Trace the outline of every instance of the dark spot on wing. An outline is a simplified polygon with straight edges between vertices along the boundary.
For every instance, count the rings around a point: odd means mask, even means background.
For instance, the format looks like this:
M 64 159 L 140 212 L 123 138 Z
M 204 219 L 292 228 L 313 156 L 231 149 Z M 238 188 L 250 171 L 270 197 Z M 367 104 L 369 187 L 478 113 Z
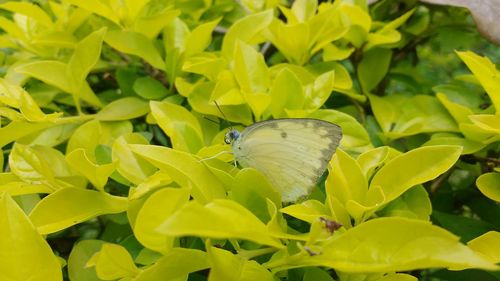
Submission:
M 282 133 L 281 131 L 281 136 L 282 138 L 286 138 L 287 137 L 287 133 L 283 131 Z

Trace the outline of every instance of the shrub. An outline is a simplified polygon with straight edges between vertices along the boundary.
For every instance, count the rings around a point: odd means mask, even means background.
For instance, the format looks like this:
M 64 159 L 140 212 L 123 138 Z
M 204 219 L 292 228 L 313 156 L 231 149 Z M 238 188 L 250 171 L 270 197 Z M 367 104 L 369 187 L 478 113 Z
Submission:
M 500 248 L 499 222 L 500 180 L 500 73 L 490 59 L 477 53 L 499 59 L 500 53 L 493 45 L 479 36 L 467 10 L 449 6 L 440 7 L 413 1 L 377 1 L 369 7 L 365 1 L 243 1 L 130 1 L 64 0 L 2 3 L 1 27 L 0 135 L 0 272 L 1 280 L 211 280 L 382 280 L 497 280 Z M 262 120 L 305 117 L 326 120 L 341 126 L 344 135 L 325 175 L 309 197 L 285 205 L 267 177 L 253 168 L 235 168 L 229 146 L 223 143 L 228 127 L 241 128 Z

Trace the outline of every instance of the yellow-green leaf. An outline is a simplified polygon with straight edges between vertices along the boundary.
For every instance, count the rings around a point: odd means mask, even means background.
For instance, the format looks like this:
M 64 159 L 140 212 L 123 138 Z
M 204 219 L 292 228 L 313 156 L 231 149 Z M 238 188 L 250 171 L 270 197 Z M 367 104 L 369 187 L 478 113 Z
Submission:
M 202 205 L 196 201 L 192 201 L 185 205 L 166 220 L 157 230 L 163 234 L 175 236 L 197 236 L 224 239 L 232 238 L 249 240 L 261 244 L 276 247 L 282 247 L 281 243 L 277 240 L 271 237 L 267 232 L 266 226 L 255 216 L 247 209 L 235 202 L 230 200 L 217 199 L 205 205 Z
M 21 280 L 44 281 L 50 280 L 59 281 L 63 281 L 61 268 L 60 264 L 49 245 L 37 231 L 23 211 L 9 195 L 5 193 L 0 193 L 0 235 L 2 238 L 0 240 L 0 271 L 3 280 Z
M 110 103 L 101 109 L 96 115 L 96 119 L 104 121 L 112 121 L 127 120 L 136 118 L 144 115 L 149 112 L 149 106 L 147 102 L 141 99 L 133 97 L 127 97 L 120 99 L 116 100 Z
M 101 250 L 94 255 L 87 264 L 87 266 L 91 265 L 95 265 L 95 270 L 99 278 L 105 280 L 112 280 L 120 278 L 129 277 L 134 277 L 140 272 L 134 263 L 130 254 L 125 248 L 119 245 L 115 244 L 108 243 L 101 246 Z
M 105 242 L 100 240 L 84 240 L 79 242 L 74 245 L 68 259 L 68 271 L 69 277 L 71 281 L 100 281 L 100 279 L 98 278 L 94 267 L 87 267 L 86 265 L 92 256 L 100 250 L 102 246 Z
M 246 43 L 253 44 L 257 43 L 264 40 L 259 40 L 259 36 L 262 31 L 270 24 L 273 19 L 273 10 L 269 8 L 268 10 L 261 12 L 249 15 L 240 19 L 233 24 L 231 26 L 224 37 L 221 50 L 222 54 L 226 59 L 230 59 L 233 57 L 234 51 L 236 47 L 237 41 L 240 40 Z
M 201 127 L 198 121 L 191 112 L 188 111 L 185 107 L 167 102 L 160 102 L 150 101 L 151 112 L 158 124 L 171 139 L 173 148 L 179 150 L 194 153 L 198 152 L 203 145 L 203 135 Z
M 118 161 L 117 170 L 124 178 L 137 185 L 142 183 L 158 169 L 142 158 L 136 156 L 130 149 L 129 144 L 141 144 L 145 145 L 149 143 L 144 137 L 144 136 L 138 133 L 132 133 L 121 136 L 114 141 L 112 148 L 112 161 Z
M 117 165 L 117 162 L 112 163 L 99 165 L 91 160 L 86 154 L 85 150 L 83 148 L 79 148 L 72 151 L 66 155 L 66 160 L 69 165 L 75 170 L 79 172 L 85 176 L 97 189 L 102 191 L 107 182 L 110 175 L 114 172 Z
M 497 112 L 500 112 L 500 79 L 498 79 L 499 72 L 494 64 L 487 58 L 478 55 L 470 51 L 464 52 L 457 52 L 458 55 L 464 62 L 474 75 L 479 81 L 489 96 Z
M 107 44 L 121 52 L 129 54 L 135 55 L 143 59 L 154 67 L 160 69 L 165 69 L 165 63 L 159 52 L 156 48 L 151 40 L 144 35 L 133 31 L 117 30 L 111 30 L 106 33 L 106 35 L 104 39 Z
M 490 258 L 491 262 L 496 263 L 500 263 L 500 232 L 496 231 L 490 231 L 472 240 L 467 243 L 469 247 L 475 251 L 484 255 L 489 258 Z
M 330 267 L 345 272 L 377 272 L 404 271 L 432 267 L 445 267 L 457 270 L 472 267 L 494 270 L 498 267 L 459 242 L 459 238 L 443 229 L 433 225 L 426 221 L 392 217 L 394 218 L 381 218 L 368 221 L 348 230 L 336 239 L 326 243 L 321 250 L 321 254 L 299 260 L 302 265 L 318 265 Z
M 30 219 L 37 228 L 40 233 L 45 234 L 56 232 L 92 218 L 104 214 L 110 214 L 124 212 L 127 208 L 127 199 L 116 196 L 112 196 L 106 193 L 95 191 L 76 188 L 63 188 L 43 198 L 35 207 L 30 214 Z
M 273 281 L 274 279 L 270 271 L 255 261 L 251 260 L 246 260 L 231 253 L 231 252 L 213 247 L 209 247 L 207 251 L 211 268 L 208 279 L 208 281 L 224 281 L 228 280 L 241 281 L 250 280 L 269 281 Z
M 155 263 L 149 267 L 142 270 L 136 278 L 135 281 L 147 281 L 170 280 L 186 280 L 189 273 L 202 270 L 208 268 L 209 266 L 207 259 L 207 253 L 201 250 L 182 248 L 175 248 L 171 250 Z
M 486 196 L 491 199 L 495 201 L 500 202 L 500 173 L 494 172 L 489 172 L 491 173 L 486 173 L 481 175 L 476 181 L 476 184 L 480 191 Z
M 175 212 L 175 211 L 188 202 L 189 198 L 189 191 L 185 188 L 163 188 L 150 196 L 144 203 L 137 216 L 133 227 L 135 236 L 139 242 L 148 248 L 164 254 L 168 252 L 173 246 L 173 237 L 169 237 L 164 234 L 157 232 L 156 229 Z
M 182 186 L 191 186 L 191 195 L 197 200 L 201 202 L 209 202 L 217 198 L 221 198 L 225 197 L 225 192 L 224 187 L 220 181 L 211 173 L 209 169 L 194 156 L 184 152 L 165 147 L 149 145 L 130 145 L 132 151 L 144 158 L 155 166 L 164 171 Z
M 370 184 L 370 188 L 377 185 L 381 187 L 386 197 L 386 202 L 391 201 L 413 186 L 426 182 L 435 178 L 449 169 L 458 159 L 462 150 L 461 146 L 443 145 L 441 146 L 430 146 L 418 148 L 396 157 L 387 163 L 375 174 Z

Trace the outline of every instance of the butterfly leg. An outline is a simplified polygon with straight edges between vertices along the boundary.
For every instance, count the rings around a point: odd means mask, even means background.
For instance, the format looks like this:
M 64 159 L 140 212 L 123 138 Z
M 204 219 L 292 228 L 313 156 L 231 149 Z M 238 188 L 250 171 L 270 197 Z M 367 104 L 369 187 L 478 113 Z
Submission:
M 230 154 L 232 154 L 232 152 L 226 151 L 222 151 L 210 157 L 201 159 L 199 161 L 201 162 L 209 160 L 216 158 L 221 155 L 229 153 Z

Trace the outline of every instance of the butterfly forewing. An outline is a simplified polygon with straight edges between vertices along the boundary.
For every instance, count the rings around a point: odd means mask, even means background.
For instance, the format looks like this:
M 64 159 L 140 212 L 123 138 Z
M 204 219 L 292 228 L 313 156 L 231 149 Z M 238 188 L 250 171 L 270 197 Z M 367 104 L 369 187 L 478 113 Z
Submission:
M 257 123 L 245 129 L 237 141 L 233 143 L 233 151 L 236 159 L 242 167 L 251 167 L 258 170 L 268 177 L 270 182 L 281 192 L 283 202 L 293 202 L 300 198 L 309 194 L 325 170 L 327 165 L 339 143 L 342 136 L 342 132 L 339 126 L 325 121 L 314 119 L 277 119 Z

